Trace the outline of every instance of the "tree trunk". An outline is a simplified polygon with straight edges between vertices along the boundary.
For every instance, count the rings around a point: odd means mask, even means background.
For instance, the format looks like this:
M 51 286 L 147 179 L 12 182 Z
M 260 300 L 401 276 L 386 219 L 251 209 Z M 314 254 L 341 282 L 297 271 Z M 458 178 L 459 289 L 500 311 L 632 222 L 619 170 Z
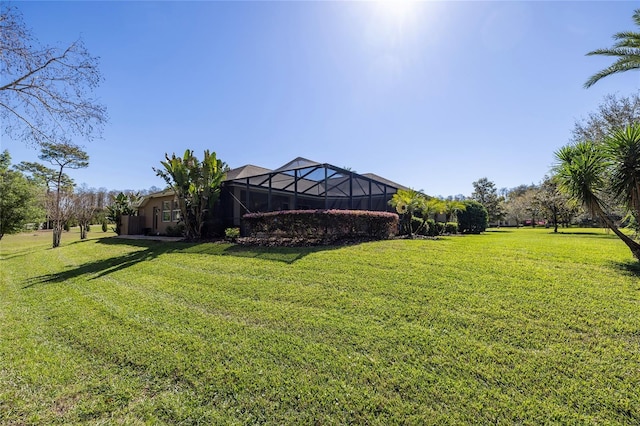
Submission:
M 80 226 L 80 239 L 82 240 L 87 238 L 87 228 L 86 224 L 82 224 L 82 223 L 78 226 Z
M 596 212 L 607 226 L 626 244 L 631 251 L 634 257 L 638 260 L 640 260 L 640 244 L 619 230 L 617 226 L 609 218 L 598 206 L 597 210 Z
M 62 167 L 57 177 L 57 182 L 55 206 L 53 222 L 53 241 L 52 248 L 56 248 L 60 246 L 61 236 L 63 228 L 63 224 L 60 216 L 60 188 L 62 177 Z
M 60 246 L 62 230 L 63 230 L 62 225 L 60 222 L 54 222 L 53 231 L 53 243 L 51 247 L 56 248 Z

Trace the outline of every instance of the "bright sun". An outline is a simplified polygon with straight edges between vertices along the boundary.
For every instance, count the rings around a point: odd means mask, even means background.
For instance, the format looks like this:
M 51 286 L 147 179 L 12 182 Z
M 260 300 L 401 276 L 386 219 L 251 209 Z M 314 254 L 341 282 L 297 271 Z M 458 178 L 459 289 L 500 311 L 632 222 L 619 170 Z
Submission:
M 417 24 L 420 2 L 408 0 L 381 0 L 372 3 L 372 15 L 374 24 L 379 37 L 387 38 L 396 42 L 405 38 L 408 32 L 414 31 Z
M 390 21 L 397 22 L 407 21 L 417 2 L 408 0 L 382 0 L 374 3 L 375 4 L 376 12 L 380 17 L 384 17 Z

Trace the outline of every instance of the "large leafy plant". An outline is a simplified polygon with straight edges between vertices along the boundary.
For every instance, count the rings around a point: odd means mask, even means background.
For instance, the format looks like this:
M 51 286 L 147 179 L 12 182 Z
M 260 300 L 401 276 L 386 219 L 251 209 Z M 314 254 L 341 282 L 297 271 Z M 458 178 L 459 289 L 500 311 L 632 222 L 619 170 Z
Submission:
M 629 248 L 636 258 L 640 260 L 640 244 L 620 230 L 614 220 L 611 210 L 617 203 L 636 219 L 640 216 L 640 124 L 635 124 L 613 132 L 603 143 L 585 141 L 563 147 L 555 153 L 557 162 L 555 168 L 557 182 L 562 190 L 575 200 L 581 202 L 594 216 L 598 216 Z
M 136 210 L 135 207 L 139 200 L 138 194 L 125 194 L 121 192 L 116 196 L 114 197 L 111 204 L 106 207 L 106 217 L 115 224 L 114 230 L 117 235 L 120 235 L 121 231 L 121 220 L 123 215 L 134 215 Z
M 187 149 L 181 158 L 174 154 L 170 157 L 165 153 L 165 161 L 161 161 L 162 168 L 154 169 L 157 175 L 163 178 L 170 187 L 175 191 L 181 215 L 181 219 L 185 226 L 185 235 L 187 239 L 200 239 L 203 235 L 203 228 L 212 211 L 214 204 L 219 199 L 221 185 L 228 169 L 225 163 L 218 159 L 215 152 L 204 151 L 204 157 L 202 161 L 198 160 L 191 150 Z

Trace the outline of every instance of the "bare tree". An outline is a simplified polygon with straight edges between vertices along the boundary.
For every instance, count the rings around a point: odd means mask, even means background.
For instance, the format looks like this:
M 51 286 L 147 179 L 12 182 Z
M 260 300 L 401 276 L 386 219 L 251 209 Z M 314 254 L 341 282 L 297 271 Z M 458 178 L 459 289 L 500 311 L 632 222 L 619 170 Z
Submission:
M 57 170 L 57 178 L 55 184 L 55 194 L 52 194 L 50 208 L 51 215 L 50 216 L 53 220 L 53 248 L 59 247 L 62 232 L 65 221 L 68 220 L 73 209 L 73 204 L 71 200 L 72 188 L 65 187 L 63 179 L 65 168 L 70 169 L 76 169 L 88 167 L 89 155 L 79 147 L 68 143 L 60 143 L 56 144 L 44 143 L 39 158 L 44 161 L 47 161 L 56 166 Z
M 34 144 L 70 142 L 72 136 L 80 136 L 90 139 L 100 134 L 107 117 L 106 108 L 91 97 L 92 92 L 102 80 L 98 67 L 98 59 L 90 55 L 80 40 L 74 42 L 64 48 L 41 46 L 23 22 L 20 12 L 14 7 L 2 2 L 0 6 L 0 72 L 2 79 L 0 86 L 0 117 L 2 121 L 2 132 L 13 139 L 19 139 L 28 144 Z
M 80 228 L 80 239 L 86 239 L 89 226 L 93 217 L 98 209 L 97 206 L 97 195 L 94 191 L 87 189 L 80 189 L 74 193 L 72 198 L 73 202 L 73 215 L 76 219 Z
M 572 142 L 590 141 L 598 143 L 601 143 L 614 132 L 627 126 L 640 122 L 640 91 L 630 95 L 621 97 L 614 94 L 606 95 L 596 111 L 589 114 L 587 118 L 576 121 L 572 134 Z
M 528 216 L 528 211 L 527 211 L 529 200 L 526 196 L 526 192 L 522 192 L 514 195 L 510 195 L 507 202 L 505 204 L 505 208 L 506 216 L 509 221 L 513 220 L 513 221 L 517 227 L 521 226 L 525 220 Z

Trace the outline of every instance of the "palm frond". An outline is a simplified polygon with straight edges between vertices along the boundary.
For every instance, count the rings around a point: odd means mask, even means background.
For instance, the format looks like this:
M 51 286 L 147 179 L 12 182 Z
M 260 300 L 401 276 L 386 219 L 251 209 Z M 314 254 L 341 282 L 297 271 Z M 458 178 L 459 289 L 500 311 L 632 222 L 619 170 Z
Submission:
M 616 198 L 624 203 L 627 208 L 635 212 L 640 212 L 640 124 L 635 124 L 619 130 L 615 131 L 606 142 L 605 146 L 606 152 L 611 161 L 612 166 L 611 181 L 611 187 L 613 194 Z
M 619 59 L 609 67 L 591 76 L 583 86 L 588 89 L 601 79 L 610 75 L 622 72 L 640 68 L 640 33 L 629 31 L 623 31 L 614 34 L 613 38 L 617 41 L 612 48 L 598 49 L 587 53 L 588 56 L 598 55 L 619 57 Z M 640 9 L 636 9 L 633 15 L 633 19 L 636 25 L 640 26 Z
M 628 31 L 629 32 L 619 32 L 613 36 L 614 40 L 620 40 L 613 46 L 617 48 L 622 48 L 626 47 L 631 48 L 635 48 L 640 47 L 640 33 Z
M 640 58 L 640 48 L 622 47 L 616 47 L 612 48 L 597 49 L 586 54 L 588 56 L 600 55 L 603 56 L 612 56 L 630 58 L 628 59 L 635 58 L 637 59 Z
M 613 64 L 609 67 L 591 76 L 584 85 L 585 88 L 588 88 L 592 86 L 601 79 L 611 75 L 636 69 L 640 69 L 640 54 L 630 60 L 626 58 L 622 58 L 618 60 Z
M 593 213 L 605 210 L 605 205 L 599 194 L 604 186 L 604 175 L 608 164 L 601 148 L 590 142 L 580 142 L 580 143 L 563 147 L 555 153 L 557 162 L 554 168 L 560 189 L 575 200 L 580 202 Z

